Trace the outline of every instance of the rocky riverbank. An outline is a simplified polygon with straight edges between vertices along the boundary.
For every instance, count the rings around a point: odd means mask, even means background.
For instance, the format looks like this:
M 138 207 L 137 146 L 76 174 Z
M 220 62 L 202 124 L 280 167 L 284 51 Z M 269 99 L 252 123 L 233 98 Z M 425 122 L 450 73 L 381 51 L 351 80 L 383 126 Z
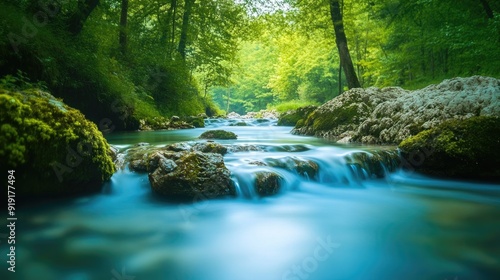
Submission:
M 421 90 L 409 91 L 398 87 L 357 89 L 350 90 L 324 104 L 302 119 L 298 121 L 292 133 L 302 135 L 310 135 L 332 139 L 343 143 L 354 142 L 369 144 L 397 144 L 409 137 L 417 134 L 422 131 L 435 127 L 445 121 L 453 119 L 465 119 L 475 116 L 500 116 L 500 79 L 477 76 L 466 78 L 454 78 L 435 85 L 431 85 Z

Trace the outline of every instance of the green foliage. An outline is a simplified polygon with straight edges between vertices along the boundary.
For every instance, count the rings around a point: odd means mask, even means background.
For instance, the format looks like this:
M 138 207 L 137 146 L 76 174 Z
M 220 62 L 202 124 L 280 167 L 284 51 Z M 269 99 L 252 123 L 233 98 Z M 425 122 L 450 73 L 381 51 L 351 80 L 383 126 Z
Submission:
M 275 110 L 279 113 L 284 113 L 291 110 L 296 110 L 302 107 L 311 106 L 311 105 L 311 102 L 294 100 L 284 102 L 274 106 L 270 106 L 267 108 L 271 110 Z M 319 103 L 315 104 L 312 104 L 313 105 L 319 105 Z
M 403 141 L 399 146 L 403 157 L 416 169 L 421 172 L 433 175 L 456 177 L 461 178 L 494 179 L 500 179 L 500 174 L 498 167 L 500 164 L 500 151 L 498 148 L 500 141 L 497 135 L 500 135 L 500 117 L 480 116 L 471 118 L 464 120 L 452 120 L 444 123 L 432 129 L 423 131 L 418 134 Z M 419 160 L 423 158 L 421 163 L 415 165 L 415 159 Z
M 3 160 L 0 165 L 4 169 L 16 169 L 20 176 L 16 182 L 19 186 L 18 193 L 32 195 L 49 195 L 68 194 L 98 189 L 103 181 L 108 180 L 116 169 L 108 153 L 110 148 L 102 135 L 94 124 L 86 119 L 80 112 L 67 106 L 47 93 L 35 88 L 27 88 L 22 91 L 17 91 L 0 87 L 0 145 L 0 156 Z M 12 76 L 1 80 L 0 84 L 9 84 L 12 80 Z

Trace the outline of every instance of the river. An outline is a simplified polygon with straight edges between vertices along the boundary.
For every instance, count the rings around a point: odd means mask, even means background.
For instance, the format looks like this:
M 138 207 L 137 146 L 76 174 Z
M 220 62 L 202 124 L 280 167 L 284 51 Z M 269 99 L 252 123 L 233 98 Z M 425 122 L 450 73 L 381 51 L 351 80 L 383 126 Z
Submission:
M 123 150 L 141 142 L 162 145 L 183 141 L 194 141 L 204 131 L 216 127 L 235 132 L 239 139 L 217 142 L 262 145 L 269 147 L 265 152 L 246 152 L 225 155 L 226 165 L 232 172 L 239 189 L 239 197 L 216 200 L 198 200 L 191 203 L 175 203 L 162 200 L 152 194 L 146 174 L 138 174 L 125 169 L 118 171 L 104 187 L 101 193 L 73 199 L 47 201 L 23 206 L 18 211 L 16 274 L 0 272 L 1 279 L 46 279 L 85 280 L 89 279 L 138 280 L 162 279 L 173 280 L 271 280 L 396 279 L 498 279 L 500 272 L 500 185 L 434 179 L 399 170 L 378 179 L 347 167 L 342 159 L 351 152 L 393 148 L 333 144 L 323 139 L 291 135 L 289 127 L 276 127 L 274 122 L 247 120 L 251 126 L 228 126 L 228 121 L 208 119 L 206 128 L 171 131 L 114 133 L 107 136 L 109 142 Z M 253 171 L 245 163 L 253 160 L 280 159 L 288 156 L 317 160 L 320 164 L 319 176 L 314 179 L 281 170 L 285 183 L 281 194 L 259 199 L 245 182 L 245 175 Z M 6 241 L 2 239 L 1 254 L 7 254 Z

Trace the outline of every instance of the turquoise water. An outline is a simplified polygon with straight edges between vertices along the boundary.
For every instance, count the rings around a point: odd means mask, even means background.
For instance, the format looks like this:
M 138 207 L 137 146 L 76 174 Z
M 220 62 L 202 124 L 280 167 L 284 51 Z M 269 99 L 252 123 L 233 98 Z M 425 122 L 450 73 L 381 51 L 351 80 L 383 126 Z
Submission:
M 235 132 L 240 138 L 222 143 L 248 143 L 275 147 L 266 152 L 251 152 L 225 155 L 226 164 L 239 184 L 243 184 L 245 172 L 251 171 L 243 162 L 290 156 L 317 160 L 320 164 L 320 176 L 313 181 L 281 170 L 287 184 L 281 194 L 266 198 L 251 196 L 179 204 L 162 200 L 152 194 L 146 174 L 133 173 L 126 169 L 118 171 L 104 187 L 102 193 L 62 201 L 58 200 L 20 206 L 18 213 L 16 274 L 7 274 L 6 267 L 0 274 L 1 279 L 109 279 L 236 280 L 288 280 L 305 279 L 320 280 L 343 279 L 498 279 L 500 272 L 500 185 L 433 179 L 398 170 L 384 178 L 355 177 L 342 163 L 342 157 L 354 151 L 375 149 L 374 147 L 340 146 L 315 138 L 289 135 L 290 128 L 248 121 L 255 126 L 241 127 L 228 126 L 227 122 L 214 122 L 210 128 L 175 131 L 137 132 L 108 135 L 109 142 L 124 150 L 140 142 L 161 145 L 182 141 L 194 141 L 204 130 L 219 127 Z M 2 238 L 1 255 L 7 255 L 6 244 Z

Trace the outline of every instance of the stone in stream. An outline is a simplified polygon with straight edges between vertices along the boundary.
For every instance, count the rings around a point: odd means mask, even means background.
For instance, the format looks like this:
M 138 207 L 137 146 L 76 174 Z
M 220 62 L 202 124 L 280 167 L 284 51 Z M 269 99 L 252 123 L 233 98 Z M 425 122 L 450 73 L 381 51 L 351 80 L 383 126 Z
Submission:
M 228 151 L 227 147 L 224 146 L 218 143 L 212 142 L 204 142 L 200 143 L 196 143 L 192 148 L 193 151 L 199 151 L 205 153 L 216 153 L 221 155 L 225 155 Z
M 260 197 L 275 195 L 279 193 L 281 189 L 281 183 L 284 179 L 276 173 L 268 171 L 259 171 L 255 173 L 255 180 L 254 182 L 255 186 L 255 190 Z
M 201 134 L 199 138 L 204 139 L 237 139 L 237 135 L 235 133 L 223 130 L 208 130 Z
M 279 168 L 295 173 L 301 176 L 309 179 L 314 180 L 318 174 L 319 168 L 318 164 L 311 160 L 303 159 L 297 157 L 293 157 L 287 156 L 288 157 L 276 158 L 269 158 L 264 161 L 267 166 Z
M 359 152 L 355 152 L 349 155 L 345 158 L 346 162 L 351 168 L 352 172 L 356 174 L 361 177 L 376 178 L 384 178 L 388 172 L 392 172 L 401 166 L 401 161 L 397 150 L 377 150 L 375 151 L 365 152 L 363 151 Z
M 172 162 L 166 163 L 164 159 L 160 157 L 158 161 L 160 163 L 158 168 L 154 172 L 149 174 L 149 178 L 153 192 L 167 198 L 178 199 L 210 199 L 228 196 L 234 196 L 236 193 L 235 187 L 230 177 L 230 171 L 226 168 L 221 154 L 194 152 L 184 152 L 179 159 L 172 164 Z M 165 169 L 164 165 L 168 166 Z

